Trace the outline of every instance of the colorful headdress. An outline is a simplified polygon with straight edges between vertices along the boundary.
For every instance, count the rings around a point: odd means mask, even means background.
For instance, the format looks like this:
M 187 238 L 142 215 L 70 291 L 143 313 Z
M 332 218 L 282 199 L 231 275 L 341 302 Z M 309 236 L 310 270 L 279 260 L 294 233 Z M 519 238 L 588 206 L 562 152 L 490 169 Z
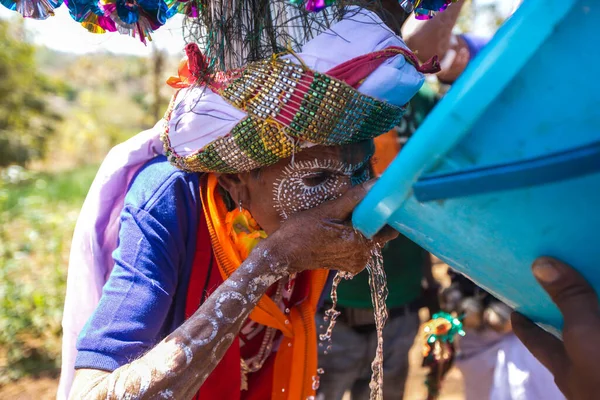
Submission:
M 166 154 L 174 165 L 187 171 L 204 172 L 239 173 L 270 165 L 312 145 L 342 145 L 371 139 L 390 130 L 400 122 L 405 110 L 404 106 L 423 83 L 422 71 L 435 70 L 435 63 L 421 66 L 401 40 L 396 36 L 370 11 L 358 11 L 349 19 L 345 19 L 304 46 L 303 52 L 297 55 L 274 56 L 266 60 L 251 63 L 223 80 L 215 81 L 203 68 L 207 63 L 195 46 L 188 45 L 188 67 L 182 66 L 179 79 L 172 78 L 169 83 L 179 88 L 191 85 L 176 95 L 166 116 L 165 129 L 162 136 Z M 323 49 L 334 49 L 331 53 Z

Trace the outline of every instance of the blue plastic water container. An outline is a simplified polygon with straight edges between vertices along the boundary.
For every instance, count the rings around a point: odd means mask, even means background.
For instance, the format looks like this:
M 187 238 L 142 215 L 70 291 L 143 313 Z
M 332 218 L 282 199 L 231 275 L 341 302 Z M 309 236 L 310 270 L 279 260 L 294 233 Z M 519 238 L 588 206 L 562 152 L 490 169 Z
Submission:
M 430 115 L 354 213 L 353 224 L 370 238 L 388 223 L 508 304 L 548 329 L 558 333 L 563 323 L 560 313 L 531 275 L 530 265 L 538 256 L 549 255 L 564 260 L 580 270 L 596 289 L 600 289 L 600 76 L 600 3 L 595 0 L 525 0 L 524 4 L 505 24 Z

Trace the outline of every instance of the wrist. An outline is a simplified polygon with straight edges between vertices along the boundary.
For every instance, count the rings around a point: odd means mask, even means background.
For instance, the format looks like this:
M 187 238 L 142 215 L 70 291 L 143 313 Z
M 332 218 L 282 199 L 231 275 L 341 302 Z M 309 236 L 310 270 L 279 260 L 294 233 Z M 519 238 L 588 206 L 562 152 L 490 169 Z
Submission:
M 292 245 L 281 240 L 277 234 L 273 234 L 258 244 L 248 258 L 258 269 L 259 274 L 273 275 L 280 279 L 293 273 L 291 266 L 289 251 Z

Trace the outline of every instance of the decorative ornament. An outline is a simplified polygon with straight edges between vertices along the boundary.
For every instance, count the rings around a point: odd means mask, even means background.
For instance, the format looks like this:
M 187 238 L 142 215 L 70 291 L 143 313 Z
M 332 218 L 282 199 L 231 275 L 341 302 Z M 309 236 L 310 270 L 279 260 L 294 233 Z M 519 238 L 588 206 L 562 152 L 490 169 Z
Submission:
M 166 23 L 169 13 L 169 9 L 166 3 L 162 0 L 104 0 L 103 10 L 114 21 L 118 32 L 129 35 L 133 37 L 137 37 L 145 44 L 147 40 L 151 41 L 151 33 L 159 28 Z
M 113 32 L 117 31 L 114 21 L 107 16 L 96 0 L 65 0 L 65 4 L 69 10 L 72 19 L 79 23 L 91 33 L 98 33 Z
M 198 84 L 202 84 L 208 86 L 213 90 L 218 91 L 222 89 L 234 79 L 239 78 L 241 71 L 233 70 L 226 73 L 222 72 L 210 74 L 208 66 L 208 62 L 196 43 L 188 43 L 185 48 L 186 55 L 179 65 L 177 78 L 173 76 L 168 79 L 166 83 L 173 88 L 178 89 L 183 89 Z
M 334 4 L 336 0 L 290 0 L 290 3 L 296 6 L 300 6 L 304 4 L 307 11 L 312 12 L 318 12 Z
M 227 213 L 225 222 L 228 233 L 232 239 L 233 244 L 237 249 L 242 259 L 246 259 L 259 242 L 267 237 L 266 232 L 260 228 L 260 227 L 248 210 L 242 208 L 240 212 L 239 208 L 234 208 L 233 210 Z
M 54 9 L 58 8 L 62 4 L 62 0 L 52 1 L 54 0 L 0 0 L 0 3 L 10 10 L 18 12 L 24 17 L 42 20 L 54 15 Z
M 452 3 L 453 3 L 459 0 L 400 0 L 400 4 L 404 10 L 408 13 L 414 12 L 416 19 L 421 20 L 427 20 L 432 18 L 439 12 L 443 11 Z
M 182 13 L 191 17 L 198 16 L 198 10 L 199 4 L 193 0 L 180 1 L 176 0 L 64 0 L 72 19 L 79 23 L 91 33 L 117 32 L 139 38 L 144 44 L 151 39 L 151 33 L 163 26 L 167 20 L 178 13 Z M 54 10 L 62 4 L 63 0 L 0 0 L 1 4 L 11 10 L 18 12 L 27 18 L 45 19 L 54 14 Z
M 453 343 L 457 335 L 464 336 L 463 323 L 457 318 L 447 313 L 441 312 L 433 315 L 431 320 L 423 325 L 421 332 L 423 343 L 423 366 L 430 368 L 425 384 L 428 390 L 428 400 L 434 400 L 438 398 L 443 378 L 453 364 L 455 351 Z
M 400 4 L 404 10 L 408 13 L 414 12 L 416 19 L 423 20 L 431 19 L 439 12 L 443 11 L 452 3 L 453 3 L 459 0 L 399 0 Z M 289 0 L 290 3 L 296 6 L 300 6 L 304 4 L 307 11 L 312 12 L 318 12 L 332 5 L 337 1 L 334 0 Z

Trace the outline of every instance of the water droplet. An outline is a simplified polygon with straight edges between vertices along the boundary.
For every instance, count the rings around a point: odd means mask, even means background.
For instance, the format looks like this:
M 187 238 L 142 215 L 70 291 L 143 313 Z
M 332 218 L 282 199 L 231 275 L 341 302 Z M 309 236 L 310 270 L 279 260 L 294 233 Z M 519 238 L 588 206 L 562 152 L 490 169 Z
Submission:
M 323 372 L 325 372 L 323 368 L 318 368 L 317 371 L 318 374 L 321 375 L 325 373 Z
M 285 324 L 287 325 L 291 322 L 289 320 L 285 320 Z
M 320 384 L 320 380 L 319 376 L 313 376 L 312 379 L 313 380 L 312 385 L 312 389 L 316 391 L 317 390 L 319 389 Z
M 387 320 L 388 315 L 385 302 L 388 294 L 385 272 L 383 268 L 383 258 L 381 254 L 381 249 L 378 247 L 372 251 L 372 258 L 367 267 L 369 274 L 369 282 L 373 307 L 375 314 L 375 321 L 377 336 L 377 344 L 375 357 L 371 365 L 372 369 L 371 381 L 369 385 L 370 389 L 370 400 L 378 400 L 383 398 L 383 328 Z

